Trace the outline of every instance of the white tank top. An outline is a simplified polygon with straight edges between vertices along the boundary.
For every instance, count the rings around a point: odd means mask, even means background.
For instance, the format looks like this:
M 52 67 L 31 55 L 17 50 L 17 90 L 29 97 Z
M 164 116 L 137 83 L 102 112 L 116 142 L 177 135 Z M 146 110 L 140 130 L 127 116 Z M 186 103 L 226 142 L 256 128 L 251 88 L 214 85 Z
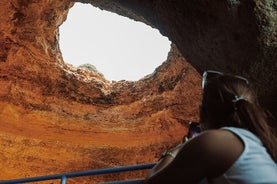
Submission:
M 212 180 L 211 183 L 216 184 L 277 184 L 277 164 L 273 160 L 269 154 L 259 138 L 251 132 L 247 130 L 239 128 L 231 127 L 223 127 L 222 129 L 230 131 L 237 135 L 244 143 L 244 149 L 242 153 L 232 166 L 222 175 Z

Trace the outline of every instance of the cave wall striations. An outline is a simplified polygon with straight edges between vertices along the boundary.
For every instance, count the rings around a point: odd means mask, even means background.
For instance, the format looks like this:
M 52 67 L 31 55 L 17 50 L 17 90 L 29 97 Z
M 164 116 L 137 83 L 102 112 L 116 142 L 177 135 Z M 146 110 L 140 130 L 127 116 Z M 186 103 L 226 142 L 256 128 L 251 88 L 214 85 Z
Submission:
M 79 0 L 78 2 L 87 3 L 145 23 L 158 29 L 174 43 L 166 61 L 151 74 L 137 81 L 124 81 L 115 82 L 107 81 L 101 74 L 74 67 L 65 63 L 60 52 L 58 27 L 65 21 L 68 11 L 75 1 L 71 0 L 45 0 L 41 1 L 27 0 L 1 0 L 0 5 L 0 89 L 0 144 L 1 148 L 0 163 L 1 170 L 0 179 L 31 176 L 132 164 L 156 161 L 162 151 L 171 146 L 178 143 L 187 132 L 187 122 L 197 120 L 201 89 L 199 73 L 207 69 L 215 69 L 240 74 L 250 78 L 259 91 L 262 102 L 276 117 L 277 91 L 276 77 L 277 67 L 276 4 L 274 0 L 246 0 L 242 1 L 222 0 L 209 1 L 205 0 L 186 1 L 136 0 L 131 1 L 111 0 Z M 115 176 L 107 175 L 80 180 L 89 183 L 117 178 L 127 178 L 131 175 L 121 174 Z M 136 172 L 137 177 L 144 177 L 146 172 Z
M 187 125 L 189 121 L 197 121 L 201 89 L 200 88 L 200 76 L 197 72 L 185 59 L 173 43 L 167 60 L 152 73 L 138 81 L 123 81 L 115 82 L 108 81 L 100 74 L 96 72 L 90 72 L 64 63 L 59 48 L 59 40 L 58 27 L 65 21 L 69 8 L 73 6 L 73 2 L 65 0 L 60 1 L 52 0 L 35 1 L 31 0 L 1 0 L 0 5 L 0 115 L 0 158 L 0 180 L 22 177 L 42 175 L 132 164 L 152 162 L 156 161 L 162 151 L 180 142 L 182 138 L 187 132 Z M 130 174 L 108 175 L 79 179 L 77 183 L 95 183 L 99 181 L 132 177 L 145 177 L 145 171 L 141 171 L 132 176 Z

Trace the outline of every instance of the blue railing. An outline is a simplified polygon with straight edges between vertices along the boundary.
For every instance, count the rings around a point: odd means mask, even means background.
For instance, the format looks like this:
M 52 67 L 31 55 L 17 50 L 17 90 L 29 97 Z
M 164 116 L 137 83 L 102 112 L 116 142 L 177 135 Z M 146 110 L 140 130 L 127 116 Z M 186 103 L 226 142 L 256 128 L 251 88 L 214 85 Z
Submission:
M 72 178 L 84 176 L 89 176 L 114 173 L 122 172 L 139 170 L 150 169 L 156 164 L 154 163 L 148 163 L 146 164 L 142 164 L 127 166 L 123 166 L 112 168 L 106 168 L 94 170 L 90 170 L 75 172 L 66 173 L 49 175 L 43 176 L 16 179 L 12 180 L 2 180 L 1 179 L 0 184 L 14 184 L 32 182 L 43 181 L 48 180 L 59 179 L 61 180 L 61 184 L 66 184 L 66 182 L 68 178 Z M 102 184 L 140 184 L 143 182 L 143 178 L 138 180 L 132 180 L 120 181 L 106 182 L 102 182 Z

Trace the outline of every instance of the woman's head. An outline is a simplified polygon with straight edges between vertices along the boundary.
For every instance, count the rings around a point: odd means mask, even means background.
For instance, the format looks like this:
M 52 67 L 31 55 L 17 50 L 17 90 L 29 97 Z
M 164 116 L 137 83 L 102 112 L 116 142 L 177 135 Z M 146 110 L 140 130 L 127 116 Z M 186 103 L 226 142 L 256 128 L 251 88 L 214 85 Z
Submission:
M 219 128 L 225 126 L 231 126 L 244 128 L 248 129 L 252 129 L 252 114 L 255 110 L 259 111 L 260 110 L 258 102 L 256 96 L 253 91 L 250 87 L 248 81 L 244 78 L 239 76 L 235 76 L 218 72 L 212 71 L 206 71 L 203 76 L 203 85 L 202 104 L 200 108 L 200 118 L 201 126 L 207 129 Z
M 225 126 L 229 126 L 247 129 L 257 135 L 262 141 L 275 161 L 277 163 L 277 130 L 276 126 L 272 126 L 268 121 L 268 115 L 260 106 L 256 95 L 249 85 L 247 79 L 243 78 L 243 77 L 226 74 L 214 71 L 208 71 L 203 74 L 203 80 L 202 85 L 203 89 L 202 100 L 202 104 L 200 108 L 200 125 L 202 129 L 217 129 Z

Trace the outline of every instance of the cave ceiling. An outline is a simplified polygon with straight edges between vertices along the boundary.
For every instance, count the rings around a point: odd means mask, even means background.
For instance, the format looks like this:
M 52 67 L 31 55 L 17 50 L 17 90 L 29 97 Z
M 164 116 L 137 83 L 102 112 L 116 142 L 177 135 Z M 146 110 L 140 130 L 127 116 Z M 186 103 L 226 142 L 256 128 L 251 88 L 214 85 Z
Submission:
M 277 8 L 276 1 L 272 0 L 199 0 L 192 1 L 186 0 L 163 1 L 161 0 L 135 0 L 131 1 L 123 0 L 81 0 L 77 2 L 89 3 L 95 6 L 145 23 L 160 30 L 161 34 L 168 37 L 177 47 L 186 59 L 200 74 L 205 70 L 210 69 L 242 75 L 250 79 L 250 80 L 257 90 L 263 104 L 272 111 L 275 116 L 277 111 L 275 107 L 277 103 L 277 81 L 276 77 L 277 69 Z
M 277 92 L 277 30 L 277 9 L 276 0 L 174 0 L 170 1 L 160 0 L 54 0 L 0 0 L 0 122 L 1 126 L 0 137 L 1 179 L 31 176 L 48 173 L 56 173 L 150 162 L 156 161 L 163 151 L 178 143 L 187 132 L 189 121 L 198 121 L 198 110 L 201 97 L 201 75 L 204 70 L 211 69 L 243 75 L 248 78 L 257 89 L 262 103 L 276 116 Z M 137 81 L 122 81 L 114 82 L 108 81 L 96 72 L 90 72 L 70 66 L 64 62 L 59 47 L 59 27 L 66 19 L 69 10 L 75 2 L 88 3 L 99 8 L 119 14 L 144 23 L 158 29 L 161 34 L 169 38 L 173 43 L 167 59 L 162 65 L 157 67 L 153 73 Z M 104 176 L 100 176 L 96 181 L 103 181 Z M 137 177 L 143 177 L 145 173 L 140 173 Z M 90 21 L 89 16 L 85 21 Z

